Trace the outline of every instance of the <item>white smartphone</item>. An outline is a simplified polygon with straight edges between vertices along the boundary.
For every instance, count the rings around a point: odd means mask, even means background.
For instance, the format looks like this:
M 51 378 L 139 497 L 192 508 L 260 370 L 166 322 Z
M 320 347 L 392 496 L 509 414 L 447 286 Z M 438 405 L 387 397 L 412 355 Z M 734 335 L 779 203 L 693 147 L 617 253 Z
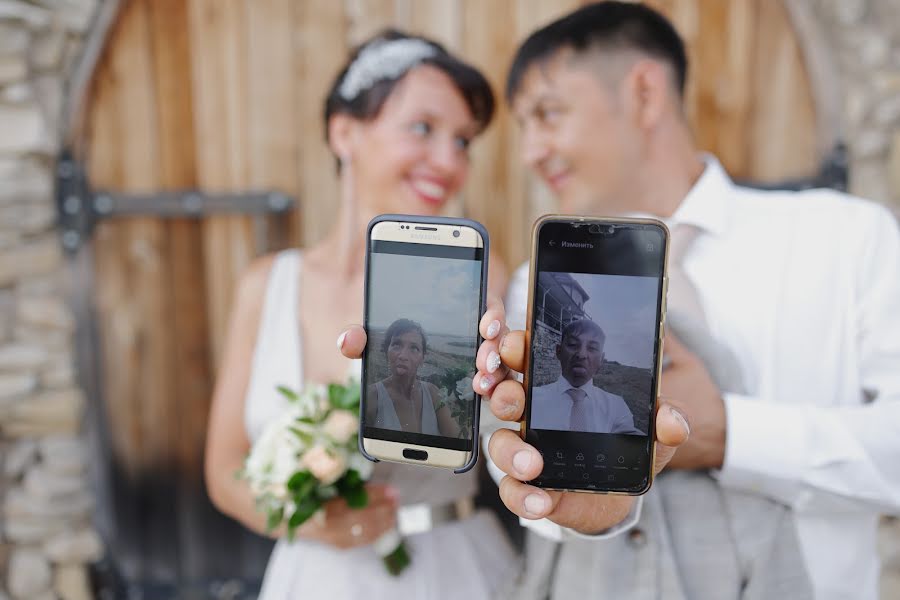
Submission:
M 476 354 L 481 340 L 477 326 L 484 311 L 488 255 L 488 236 L 483 226 L 472 220 L 384 214 L 372 220 L 368 227 L 366 260 L 364 324 L 369 339 L 363 357 L 360 430 L 360 450 L 369 460 L 399 462 L 447 468 L 461 473 L 471 468 L 477 460 L 480 397 L 472 391 Z

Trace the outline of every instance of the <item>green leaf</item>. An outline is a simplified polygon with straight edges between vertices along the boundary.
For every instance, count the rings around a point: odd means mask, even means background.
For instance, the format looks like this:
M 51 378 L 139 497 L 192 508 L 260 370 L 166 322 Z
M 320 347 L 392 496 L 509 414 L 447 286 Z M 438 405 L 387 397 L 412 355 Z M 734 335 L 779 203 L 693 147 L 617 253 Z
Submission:
M 305 484 L 313 479 L 313 475 L 306 471 L 299 471 L 292 476 L 288 481 L 287 486 L 290 491 L 295 493 L 301 489 Z
M 346 386 L 332 383 L 328 387 L 328 391 L 329 403 L 333 408 L 351 411 L 358 411 L 360 399 L 360 387 L 355 385 Z
M 411 564 L 411 557 L 403 541 L 389 554 L 382 558 L 383 563 L 390 574 L 396 577 Z
M 354 509 L 358 509 L 365 508 L 368 503 L 368 495 L 364 486 L 358 486 L 342 491 L 341 495 L 346 501 L 349 506 Z
M 297 401 L 299 398 L 298 394 L 289 388 L 280 384 L 276 388 L 278 392 L 279 392 L 289 400 L 292 401 Z
M 278 527 L 281 523 L 284 515 L 284 511 L 283 507 L 279 507 L 278 510 L 269 513 L 267 519 L 267 528 L 269 531 L 273 530 Z
M 337 483 L 338 487 L 345 486 L 349 488 L 356 487 L 362 484 L 363 480 L 359 472 L 354 469 L 349 469 Z
M 297 503 L 297 507 L 294 513 L 289 520 L 289 528 L 295 529 L 301 525 L 311 517 L 321 507 L 321 503 L 313 496 L 307 496 Z

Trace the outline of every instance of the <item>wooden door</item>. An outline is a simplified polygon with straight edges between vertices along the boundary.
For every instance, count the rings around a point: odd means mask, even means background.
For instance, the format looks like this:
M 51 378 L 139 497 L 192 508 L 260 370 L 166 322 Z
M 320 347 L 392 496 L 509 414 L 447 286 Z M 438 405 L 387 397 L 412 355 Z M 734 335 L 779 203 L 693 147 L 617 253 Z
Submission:
M 299 207 L 286 222 L 291 244 L 315 243 L 327 230 L 337 207 L 332 160 L 324 144 L 321 117 L 324 94 L 351 47 L 388 24 L 433 36 L 483 69 L 499 94 L 516 43 L 538 26 L 581 4 L 574 0 L 131 0 L 125 7 L 94 78 L 86 150 L 92 185 L 124 193 L 196 188 L 211 192 L 277 189 L 299 199 Z M 227 576 L 259 577 L 268 549 L 210 507 L 202 485 L 202 452 L 212 384 L 236 276 L 254 255 L 283 244 L 255 219 L 216 215 L 200 220 L 120 219 L 103 223 L 94 236 L 95 298 L 103 378 L 102 410 L 109 438 L 108 475 L 115 528 L 113 543 L 128 578 L 180 582 Z M 691 61 L 688 109 L 700 146 L 717 154 L 733 176 L 770 182 L 810 174 L 817 164 L 813 100 L 795 37 L 782 4 L 768 0 L 654 0 L 650 3 L 670 15 L 687 41 Z M 502 104 L 496 121 L 474 147 L 471 178 L 452 210 L 487 224 L 496 247 L 511 268 L 525 259 L 530 225 L 535 216 L 553 209 L 552 197 L 518 164 L 516 129 Z

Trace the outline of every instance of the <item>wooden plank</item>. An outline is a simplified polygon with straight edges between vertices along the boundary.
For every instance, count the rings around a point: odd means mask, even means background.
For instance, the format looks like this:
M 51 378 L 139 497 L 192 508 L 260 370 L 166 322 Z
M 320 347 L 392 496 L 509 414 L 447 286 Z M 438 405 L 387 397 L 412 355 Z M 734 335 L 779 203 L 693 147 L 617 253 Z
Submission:
M 506 260 L 509 255 L 509 233 L 513 228 L 507 219 L 510 202 L 510 177 L 505 157 L 515 150 L 510 147 L 507 133 L 511 125 L 499 101 L 494 123 L 473 145 L 471 151 L 471 163 L 468 180 L 463 191 L 465 216 L 481 222 L 487 227 L 491 237 L 492 247 Z M 514 9 L 513 1 L 507 0 L 485 3 L 467 0 L 463 2 L 462 35 L 462 54 L 472 59 L 481 69 L 495 91 L 502 89 L 503 73 L 515 45 L 511 30 L 499 31 L 495 24 L 508 20 Z
M 215 511 L 207 497 L 202 474 L 204 441 L 211 391 L 205 285 L 201 223 L 180 218 L 166 223 L 170 247 L 166 290 L 170 297 L 172 315 L 163 326 L 171 326 L 173 342 L 173 395 L 160 401 L 166 403 L 170 429 L 173 433 L 172 464 L 169 472 L 161 474 L 155 486 L 170 492 L 168 500 L 175 508 L 172 520 L 162 528 L 176 546 L 173 556 L 177 581 L 195 581 L 211 574 L 208 558 L 220 545 L 204 548 L 209 536 L 207 523 Z M 180 0 L 161 0 L 149 5 L 154 58 L 155 102 L 158 113 L 161 169 L 158 184 L 161 191 L 196 188 L 196 171 L 189 30 L 187 6 Z
M 396 10 L 397 6 L 395 0 L 344 0 L 344 7 L 347 24 L 346 32 L 348 47 L 352 48 L 360 44 L 373 35 L 386 28 L 398 26 Z
M 113 482 L 117 528 L 123 534 L 116 542 L 129 578 L 139 578 L 151 575 L 166 578 L 174 577 L 174 546 L 164 528 L 175 519 L 169 484 L 154 485 L 148 473 L 168 470 L 172 442 L 166 402 L 174 393 L 170 376 L 172 369 L 170 332 L 155 325 L 166 322 L 171 308 L 165 286 L 166 232 L 160 223 L 151 219 L 131 219 L 106 226 L 106 235 L 97 235 L 98 304 L 105 365 L 105 397 L 111 414 L 110 429 L 125 432 L 117 438 L 117 451 L 124 454 L 123 470 L 113 459 L 113 473 L 124 476 Z M 143 1 L 130 5 L 117 30 L 115 41 L 120 51 L 110 55 L 106 66 L 112 84 L 103 89 L 106 99 L 97 98 L 93 111 L 96 120 L 112 120 L 108 130 L 113 135 L 107 140 L 118 164 L 114 173 L 105 171 L 93 157 L 99 172 L 92 173 L 95 185 L 113 187 L 127 191 L 148 191 L 155 188 L 159 173 L 158 144 L 147 7 Z
M 209 191 L 237 191 L 247 186 L 249 167 L 246 142 L 246 66 L 245 7 L 242 0 L 191 0 L 189 14 L 195 119 L 197 130 L 197 179 L 200 186 Z M 208 217 L 203 224 L 205 268 L 207 284 L 208 321 L 213 365 L 218 365 L 237 278 L 252 258 L 254 246 L 252 220 L 244 217 Z
M 328 0 L 312 0 L 298 4 L 294 16 L 295 43 L 294 76 L 292 80 L 295 86 L 297 133 L 301 136 L 299 162 L 299 196 L 301 207 L 297 217 L 300 222 L 301 244 L 310 246 L 324 237 L 336 216 L 339 203 L 339 190 L 334 158 L 325 142 L 325 130 L 322 118 L 327 92 L 347 57 L 347 22 L 343 3 Z
M 296 116 L 296 87 L 293 80 L 295 55 L 293 21 L 296 4 L 290 0 L 265 0 L 254 2 L 246 11 L 247 35 L 247 121 L 249 152 L 248 186 L 257 190 L 277 190 L 295 197 L 299 193 L 297 171 L 301 143 Z M 289 218 L 278 216 L 269 218 L 260 217 L 256 220 L 263 225 L 263 231 L 257 237 L 257 249 L 259 253 L 283 247 L 289 243 Z
M 753 41 L 755 52 L 754 82 L 746 91 L 747 98 L 754 104 L 749 134 L 748 153 L 749 157 L 748 176 L 761 181 L 773 181 L 806 176 L 817 172 L 819 143 L 816 124 L 816 109 L 809 77 L 796 36 L 784 7 L 781 3 L 758 1 L 760 26 Z

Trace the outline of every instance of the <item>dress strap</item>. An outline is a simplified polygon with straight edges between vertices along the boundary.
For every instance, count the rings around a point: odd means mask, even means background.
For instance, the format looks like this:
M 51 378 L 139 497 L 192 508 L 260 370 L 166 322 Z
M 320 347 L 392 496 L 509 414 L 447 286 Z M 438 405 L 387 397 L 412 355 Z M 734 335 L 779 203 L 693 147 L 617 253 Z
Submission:
M 245 403 L 245 423 L 249 439 L 253 441 L 261 434 L 268 420 L 285 409 L 275 389 L 279 384 L 299 391 L 302 380 L 302 356 L 298 312 L 300 250 L 290 249 L 278 253 L 274 258 L 267 283 L 264 302 L 259 324 Z

